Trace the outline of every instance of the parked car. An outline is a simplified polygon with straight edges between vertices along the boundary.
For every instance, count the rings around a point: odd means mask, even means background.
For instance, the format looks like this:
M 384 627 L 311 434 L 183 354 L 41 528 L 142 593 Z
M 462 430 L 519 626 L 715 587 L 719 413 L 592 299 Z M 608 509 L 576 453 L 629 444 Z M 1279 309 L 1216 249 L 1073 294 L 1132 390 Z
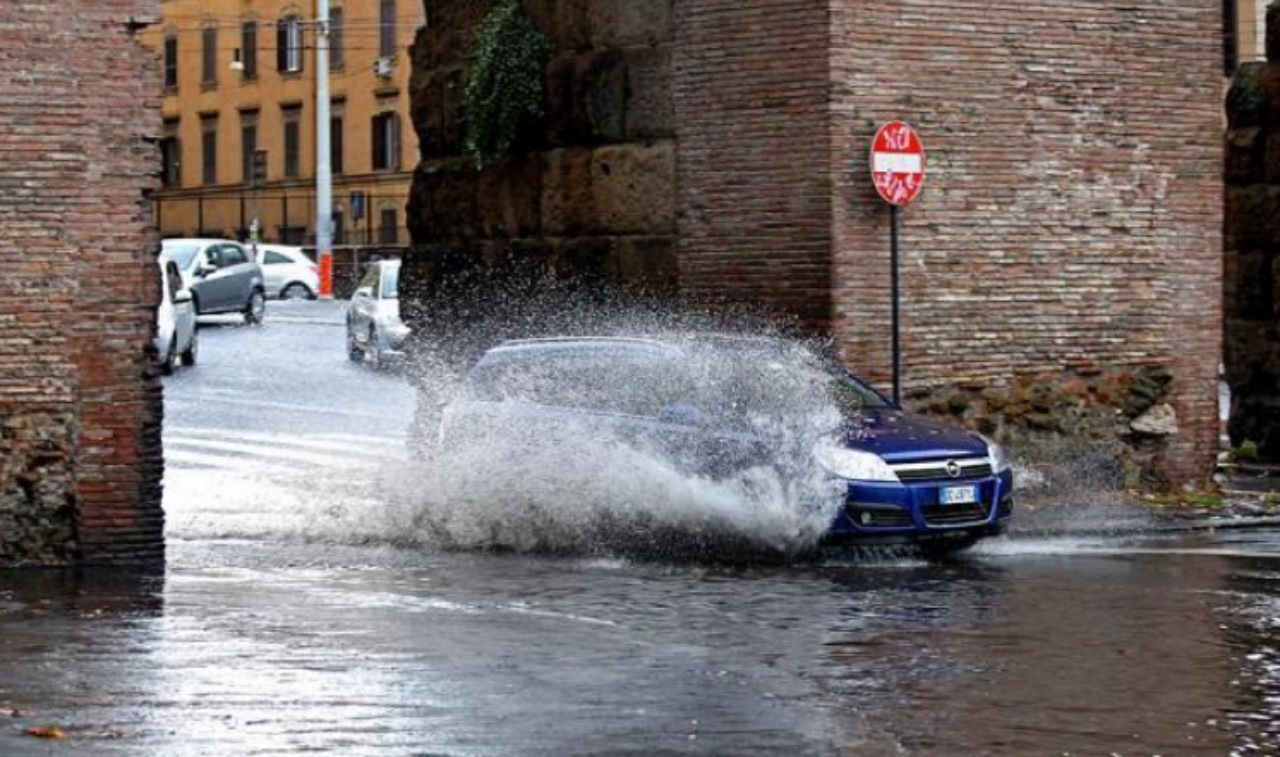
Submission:
M 193 302 L 197 315 L 228 313 L 243 313 L 246 323 L 261 324 L 265 310 L 265 293 L 262 269 L 246 247 L 234 241 L 219 239 L 165 239 L 162 244 L 162 257 L 175 262 L 187 286 L 192 292 Z
M 259 243 L 256 247 L 263 274 L 265 292 L 268 297 L 284 299 L 315 299 L 319 291 L 319 274 L 317 265 L 305 254 L 302 247 Z
M 822 481 L 828 507 L 837 508 L 824 540 L 833 544 L 913 543 L 929 551 L 945 552 L 965 548 L 985 536 L 1000 533 L 1013 512 L 1011 464 L 1001 448 L 975 433 L 904 411 L 838 364 L 786 340 L 703 335 L 648 338 L 556 338 L 506 342 L 486 352 L 470 371 L 459 394 L 443 407 L 439 435 L 440 453 L 466 450 L 468 455 L 497 446 L 492 466 L 472 465 L 478 470 L 503 470 L 531 456 L 504 447 L 515 437 L 539 450 L 601 438 L 590 450 L 619 439 L 668 457 L 681 470 L 719 480 L 750 469 L 771 468 L 781 476 Z M 578 465 L 592 476 L 610 471 L 608 464 Z M 570 454 L 559 455 L 569 467 Z
M 352 298 L 346 317 L 346 350 L 351 361 L 367 362 L 376 369 L 384 367 L 388 361 L 401 357 L 401 349 L 410 332 L 400 318 L 398 291 L 400 260 L 383 260 L 369 265 Z
M 195 310 L 192 301 L 192 294 L 183 281 L 177 265 L 173 260 L 161 258 L 159 262 L 162 295 L 157 311 L 157 329 L 154 341 L 156 352 L 161 361 L 160 366 L 163 374 L 170 375 L 175 371 L 179 361 L 188 366 L 195 366 L 198 355 L 198 333 Z

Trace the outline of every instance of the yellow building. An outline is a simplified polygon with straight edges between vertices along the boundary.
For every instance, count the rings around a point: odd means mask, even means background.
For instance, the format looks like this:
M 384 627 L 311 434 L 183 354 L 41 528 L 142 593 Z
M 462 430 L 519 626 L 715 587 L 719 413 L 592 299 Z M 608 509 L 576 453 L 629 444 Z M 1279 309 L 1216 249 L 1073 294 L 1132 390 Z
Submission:
M 262 241 L 313 245 L 315 236 L 316 55 L 315 0 L 162 0 L 162 22 L 148 29 L 147 40 L 163 59 L 164 82 L 163 187 L 155 196 L 157 224 L 164 236 L 213 236 L 245 239 L 256 229 Z M 425 16 L 421 0 L 331 0 L 331 120 L 335 251 L 352 247 L 394 248 L 408 243 L 404 211 L 417 152 L 409 105 L 410 45 Z
M 1224 0 L 1224 22 L 1228 38 L 1227 63 L 1228 73 L 1239 63 L 1265 59 L 1265 26 L 1266 6 L 1270 0 Z

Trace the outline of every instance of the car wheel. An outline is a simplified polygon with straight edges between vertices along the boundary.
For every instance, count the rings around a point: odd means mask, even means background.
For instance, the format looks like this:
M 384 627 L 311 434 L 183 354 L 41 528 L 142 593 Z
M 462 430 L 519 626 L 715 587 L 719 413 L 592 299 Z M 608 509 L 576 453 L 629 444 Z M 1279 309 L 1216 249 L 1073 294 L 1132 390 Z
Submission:
M 189 344 L 186 350 L 182 352 L 181 357 L 183 364 L 189 367 L 196 365 L 198 356 L 198 347 L 199 341 L 198 334 L 198 330 L 193 330 Z
M 366 350 L 369 356 L 370 364 L 371 368 L 376 371 L 385 367 L 383 356 L 380 347 L 377 335 L 376 328 L 371 326 L 368 335 L 368 341 L 366 345 Z
M 161 374 L 167 376 L 171 375 L 175 372 L 178 362 L 178 356 L 176 350 L 176 344 L 177 338 L 175 332 L 170 340 L 168 350 L 160 366 L 160 370 Z
M 244 311 L 244 316 L 246 323 L 253 325 L 260 325 L 263 321 L 265 310 L 265 297 L 261 289 L 255 289 L 252 293 Z
M 281 300 L 315 299 L 315 295 L 306 285 L 299 282 L 292 282 L 281 291 L 280 296 Z
M 356 340 L 353 331 L 348 323 L 346 338 L 346 347 L 349 360 L 353 362 L 363 362 L 364 358 L 364 352 Z

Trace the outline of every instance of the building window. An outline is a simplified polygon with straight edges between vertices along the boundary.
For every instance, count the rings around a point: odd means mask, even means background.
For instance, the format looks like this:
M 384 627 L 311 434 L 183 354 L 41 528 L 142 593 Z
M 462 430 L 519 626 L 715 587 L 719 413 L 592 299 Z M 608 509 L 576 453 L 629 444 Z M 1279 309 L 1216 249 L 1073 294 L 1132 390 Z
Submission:
M 331 116 L 330 122 L 330 158 L 331 172 L 335 175 L 341 175 L 344 171 L 343 159 L 344 153 L 344 121 L 342 113 Z
M 389 245 L 393 245 L 398 243 L 398 213 L 394 207 L 383 207 L 380 212 L 380 223 L 378 237 L 380 244 Z
M 1237 67 L 1239 40 L 1238 10 L 1235 0 L 1224 0 L 1222 5 L 1223 19 L 1223 39 L 1224 71 L 1227 76 L 1233 75 Z
M 277 67 L 279 71 L 286 73 L 293 73 L 303 71 L 303 37 L 301 20 L 295 17 L 289 17 L 279 20 L 277 27 Z
M 257 76 L 257 49 L 258 27 L 257 23 L 253 21 L 247 21 L 242 24 L 241 49 L 242 77 L 246 80 L 255 80 Z
M 284 177 L 289 178 L 295 178 L 299 176 L 301 171 L 300 161 L 301 151 L 301 106 L 291 106 L 282 108 L 283 123 Z
M 380 20 L 379 55 L 383 57 L 394 57 L 397 52 L 397 45 L 396 4 L 395 0 L 380 0 Z
M 202 29 L 202 86 L 215 86 L 217 82 L 217 26 L 207 26 Z
M 330 11 L 329 33 L 330 69 L 340 69 L 344 66 L 345 43 L 345 14 L 343 8 L 335 8 Z
M 170 34 L 164 39 L 164 87 L 168 90 L 176 90 L 178 86 L 178 39 L 176 35 Z
M 179 130 L 179 122 L 176 118 L 164 121 L 163 135 L 160 141 L 160 147 L 162 162 L 162 186 L 167 187 L 178 187 L 181 183 L 181 144 L 178 136 Z
M 258 148 L 258 111 L 245 111 L 241 115 L 242 182 L 247 185 L 256 185 L 254 166 L 255 154 Z
M 201 115 L 202 177 L 202 183 L 206 185 L 212 185 L 217 183 L 217 138 L 218 116 L 214 114 Z
M 278 232 L 279 239 L 282 244 L 299 246 L 305 244 L 307 240 L 307 228 L 302 226 L 278 225 Z
M 346 244 L 345 220 L 345 216 L 342 210 L 335 210 L 332 216 L 332 244 L 337 245 Z
M 394 112 L 385 112 L 374 116 L 372 120 L 372 170 L 398 170 L 400 166 L 400 131 L 399 114 Z

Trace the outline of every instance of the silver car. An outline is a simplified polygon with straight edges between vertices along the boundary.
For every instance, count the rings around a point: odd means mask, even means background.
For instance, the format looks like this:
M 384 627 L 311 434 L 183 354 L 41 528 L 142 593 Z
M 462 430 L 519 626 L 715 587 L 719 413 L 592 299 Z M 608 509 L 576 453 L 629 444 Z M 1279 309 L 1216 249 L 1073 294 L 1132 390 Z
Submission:
M 402 348 L 410 332 L 400 319 L 398 292 L 400 260 L 378 261 L 369 266 L 348 307 L 346 345 L 349 358 L 357 362 L 367 362 L 376 369 L 384 366 L 390 360 L 402 356 Z
M 304 252 L 302 247 L 258 243 L 256 247 L 263 272 L 265 289 L 267 296 L 283 299 L 306 299 L 315 300 L 319 291 L 319 278 L 317 266 Z
M 166 239 L 162 245 L 162 257 L 176 263 L 184 281 L 192 292 L 193 304 L 198 315 L 229 313 L 242 313 L 247 323 L 261 324 L 265 309 L 265 289 L 262 269 L 248 249 L 237 242 L 220 239 Z
M 161 361 L 160 368 L 163 375 L 171 375 L 180 362 L 188 366 L 196 365 L 198 351 L 198 334 L 195 311 L 192 301 L 192 294 L 186 286 L 174 261 L 161 258 L 158 262 L 161 275 L 161 300 L 157 310 L 157 329 L 153 344 Z

